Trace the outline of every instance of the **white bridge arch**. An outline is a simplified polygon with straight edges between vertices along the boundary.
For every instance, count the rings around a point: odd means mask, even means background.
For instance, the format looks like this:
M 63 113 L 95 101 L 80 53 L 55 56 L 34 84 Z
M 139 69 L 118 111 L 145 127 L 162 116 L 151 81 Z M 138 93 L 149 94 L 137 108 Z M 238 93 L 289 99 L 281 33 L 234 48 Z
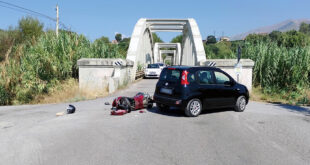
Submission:
M 183 32 L 183 40 L 181 44 L 180 43 L 181 48 L 177 50 L 179 54 L 175 58 L 178 65 L 187 65 L 192 66 L 199 65 L 206 61 L 206 57 L 202 41 L 202 38 L 197 24 L 195 20 L 191 18 L 187 19 L 152 19 L 140 18 L 136 24 L 133 31 L 127 55 L 127 60 L 131 60 L 134 64 L 131 76 L 132 81 L 134 79 L 136 70 L 138 65 L 144 65 L 151 63 L 158 62 L 158 48 L 153 40 L 152 33 L 155 32 Z

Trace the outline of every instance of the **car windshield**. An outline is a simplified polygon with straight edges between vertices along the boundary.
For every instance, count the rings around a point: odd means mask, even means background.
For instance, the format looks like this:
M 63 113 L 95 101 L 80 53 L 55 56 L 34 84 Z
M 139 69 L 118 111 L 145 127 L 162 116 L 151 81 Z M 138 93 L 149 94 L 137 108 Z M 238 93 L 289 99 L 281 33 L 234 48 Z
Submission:
M 164 69 L 161 74 L 160 76 L 160 80 L 164 81 L 175 82 L 179 81 L 180 79 L 180 75 L 181 75 L 179 70 Z
M 159 68 L 159 65 L 157 64 L 148 64 L 147 68 Z

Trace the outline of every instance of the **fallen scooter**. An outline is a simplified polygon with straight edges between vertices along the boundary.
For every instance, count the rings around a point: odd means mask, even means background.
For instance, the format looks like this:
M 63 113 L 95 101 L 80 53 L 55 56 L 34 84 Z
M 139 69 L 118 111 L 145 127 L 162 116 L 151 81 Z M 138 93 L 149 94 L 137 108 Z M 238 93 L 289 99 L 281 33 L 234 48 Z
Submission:
M 129 113 L 133 110 L 137 110 L 147 108 L 152 108 L 153 106 L 153 101 L 150 95 L 146 93 L 139 92 L 133 97 L 129 97 L 121 96 L 114 99 L 112 105 L 111 111 L 111 115 L 123 115 L 127 113 Z

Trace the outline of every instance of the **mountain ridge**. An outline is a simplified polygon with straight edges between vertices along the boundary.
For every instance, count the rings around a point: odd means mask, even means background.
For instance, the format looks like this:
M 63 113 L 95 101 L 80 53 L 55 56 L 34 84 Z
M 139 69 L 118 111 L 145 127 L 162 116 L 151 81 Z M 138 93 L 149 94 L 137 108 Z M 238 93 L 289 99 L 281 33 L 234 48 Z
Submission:
M 265 26 L 258 28 L 254 29 L 244 33 L 238 34 L 232 37 L 231 38 L 232 42 L 234 40 L 240 40 L 244 39 L 247 35 L 251 34 L 268 33 L 272 32 L 273 31 L 278 31 L 285 32 L 291 30 L 299 30 L 300 24 L 303 22 L 310 24 L 310 19 L 290 19 L 283 21 L 279 23 L 267 26 Z

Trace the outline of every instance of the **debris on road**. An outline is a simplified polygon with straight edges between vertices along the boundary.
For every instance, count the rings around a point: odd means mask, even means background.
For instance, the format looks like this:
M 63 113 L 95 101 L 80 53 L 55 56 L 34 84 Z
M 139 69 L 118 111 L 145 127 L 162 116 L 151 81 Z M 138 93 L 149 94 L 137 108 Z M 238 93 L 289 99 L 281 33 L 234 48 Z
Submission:
M 60 112 L 56 113 L 56 116 L 62 116 L 66 113 L 64 112 Z
M 67 114 L 71 114 L 75 112 L 76 109 L 75 106 L 74 106 L 70 104 L 67 108 Z
M 110 103 L 109 102 L 105 102 L 105 105 L 110 105 Z
M 145 113 L 145 111 L 141 110 L 140 109 L 139 113 Z
M 127 113 L 127 110 L 119 110 L 113 111 L 112 109 L 111 114 L 112 115 L 123 115 Z

